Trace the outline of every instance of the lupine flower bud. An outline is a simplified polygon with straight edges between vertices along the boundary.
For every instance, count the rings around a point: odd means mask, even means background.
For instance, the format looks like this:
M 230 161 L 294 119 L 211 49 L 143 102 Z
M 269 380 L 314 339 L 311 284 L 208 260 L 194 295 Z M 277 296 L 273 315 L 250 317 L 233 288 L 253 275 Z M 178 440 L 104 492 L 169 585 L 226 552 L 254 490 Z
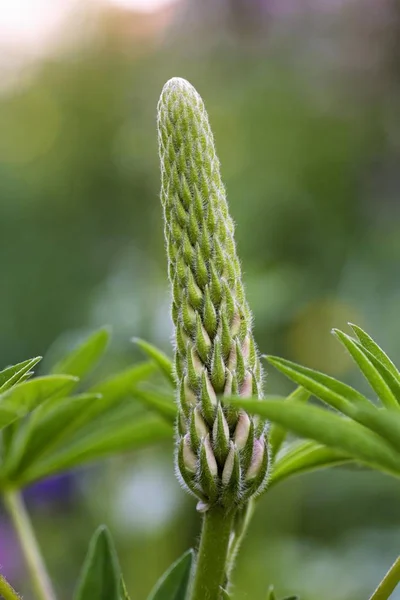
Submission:
M 179 412 L 177 469 L 186 488 L 200 499 L 198 510 L 205 511 L 216 502 L 230 509 L 239 506 L 265 486 L 268 469 L 268 450 L 265 424 L 257 422 L 246 413 L 224 405 L 224 400 L 231 395 L 262 397 L 262 371 L 252 332 L 251 314 L 245 298 L 240 267 L 234 240 L 234 225 L 229 213 L 212 134 L 203 102 L 194 88 L 185 79 L 173 78 L 164 86 L 158 106 L 158 126 L 162 181 L 161 198 L 164 211 L 168 269 L 172 291 L 172 316 L 175 327 L 175 370 L 179 393 Z

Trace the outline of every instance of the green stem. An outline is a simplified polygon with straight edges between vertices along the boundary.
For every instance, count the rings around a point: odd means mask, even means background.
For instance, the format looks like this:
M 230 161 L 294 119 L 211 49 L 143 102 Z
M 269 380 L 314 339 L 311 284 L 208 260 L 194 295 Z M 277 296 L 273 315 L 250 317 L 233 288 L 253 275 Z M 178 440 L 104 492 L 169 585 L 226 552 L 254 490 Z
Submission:
M 228 552 L 231 532 L 233 527 L 235 513 L 232 511 L 228 512 L 221 507 L 217 506 L 207 511 L 204 516 L 203 524 L 191 600 L 219 600 L 221 595 L 221 587 L 224 583 L 227 564 Z
M 391 595 L 400 581 L 400 555 L 396 560 L 379 585 L 369 600 L 387 600 Z
M 4 598 L 4 600 L 21 600 L 20 596 L 18 595 L 12 587 L 2 575 L 0 573 L 0 597 Z
M 239 551 L 242 542 L 246 534 L 254 512 L 255 504 L 254 499 L 251 499 L 241 513 L 242 514 L 237 513 L 236 517 L 237 521 L 235 524 L 234 529 L 235 536 L 232 540 L 229 549 L 227 565 L 227 571 L 228 579 L 233 569 L 237 555 Z
M 41 554 L 29 516 L 27 512 L 22 498 L 19 492 L 15 491 L 8 491 L 4 493 L 4 502 L 17 533 L 20 543 L 32 580 L 38 600 L 57 600 Z

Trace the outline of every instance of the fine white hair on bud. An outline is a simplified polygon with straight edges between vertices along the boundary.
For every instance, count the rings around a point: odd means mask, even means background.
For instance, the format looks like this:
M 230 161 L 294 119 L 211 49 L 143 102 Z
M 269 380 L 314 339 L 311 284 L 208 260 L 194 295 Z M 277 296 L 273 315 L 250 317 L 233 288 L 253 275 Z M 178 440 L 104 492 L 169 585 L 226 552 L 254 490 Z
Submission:
M 234 239 L 234 225 L 229 212 L 213 137 L 204 103 L 195 88 L 183 78 L 174 77 L 165 84 L 158 105 L 158 133 L 161 168 L 161 201 L 163 207 L 168 269 L 172 292 L 172 316 L 175 328 L 175 372 L 179 393 L 179 413 L 177 468 L 186 487 L 200 499 L 202 511 L 217 503 L 227 507 L 237 507 L 258 491 L 257 482 L 264 480 L 268 469 L 267 451 L 259 463 L 257 457 L 261 451 L 253 447 L 255 426 L 253 418 L 243 411 L 238 411 L 223 403 L 231 396 L 239 394 L 243 397 L 257 396 L 262 399 L 262 370 L 252 331 L 252 316 L 245 297 L 240 264 Z M 267 448 L 263 433 L 259 448 Z M 258 470 L 257 478 L 248 476 Z

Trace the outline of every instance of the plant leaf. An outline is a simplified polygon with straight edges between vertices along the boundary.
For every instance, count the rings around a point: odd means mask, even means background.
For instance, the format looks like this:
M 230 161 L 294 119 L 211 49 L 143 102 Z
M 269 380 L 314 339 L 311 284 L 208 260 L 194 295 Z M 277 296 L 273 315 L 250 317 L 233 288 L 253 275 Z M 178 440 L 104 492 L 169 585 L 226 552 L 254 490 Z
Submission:
M 231 399 L 232 405 L 242 407 L 247 411 L 278 423 L 302 437 L 313 439 L 324 445 L 347 454 L 356 460 L 396 476 L 400 476 L 400 455 L 396 452 L 384 441 L 375 434 L 356 422 L 346 419 L 325 409 L 310 405 L 297 402 L 288 403 L 276 401 L 259 401 L 240 399 Z
M 0 597 L 5 599 L 3 600 L 22 600 L 19 594 L 16 592 L 5 578 L 4 576 L 0 574 Z
M 270 363 L 288 377 L 330 406 L 348 416 L 353 418 L 355 413 L 354 405 L 359 404 L 371 405 L 367 398 L 351 387 L 335 379 L 317 371 L 278 357 L 267 356 L 267 359 Z
M 400 414 L 398 410 L 394 411 L 393 409 L 382 409 L 378 410 L 366 407 L 358 407 L 357 410 L 359 420 L 362 419 L 364 424 L 392 445 L 394 449 L 400 452 Z
M 269 590 L 268 591 L 267 600 L 276 600 L 276 596 L 274 590 L 274 586 L 270 586 Z
M 271 452 L 272 457 L 276 456 L 284 441 L 287 435 L 287 431 L 279 425 L 275 423 L 273 423 L 270 429 L 269 434 L 269 441 Z M 310 392 L 309 392 L 302 387 L 298 387 L 286 398 L 283 400 L 289 402 L 296 400 L 302 402 L 307 402 L 310 396 Z
M 232 597 L 231 596 L 225 589 L 221 588 L 220 592 L 221 594 L 221 599 L 224 600 L 231 600 Z
M 139 346 L 144 353 L 155 362 L 170 384 L 175 388 L 176 383 L 174 375 L 173 364 L 170 358 L 164 353 L 155 346 L 146 341 L 139 338 L 132 338 L 132 341 Z
M 398 402 L 390 387 L 382 376 L 380 372 L 366 354 L 359 346 L 356 341 L 346 334 L 337 329 L 333 329 L 333 333 L 341 342 L 345 347 L 356 363 L 372 388 L 375 392 L 383 404 L 389 408 L 392 407 L 398 408 Z
M 135 422 L 125 419 L 121 422 L 111 420 L 108 424 L 104 423 L 102 428 L 94 428 L 88 432 L 78 431 L 75 437 L 59 448 L 39 458 L 25 471 L 17 476 L 15 481 L 20 486 L 29 484 L 48 476 L 118 453 L 128 451 L 172 439 L 171 428 L 168 424 L 155 417 L 143 417 Z
M 50 408 L 45 403 L 38 407 L 30 417 L 19 429 L 14 436 L 4 461 L 4 470 L 7 477 L 15 477 L 19 471 L 26 469 L 42 454 L 48 452 L 69 434 L 73 433 L 84 421 L 85 413 L 90 406 L 97 401 L 101 402 L 101 396 L 93 394 L 82 394 L 77 396 L 58 399 L 56 404 L 52 404 Z
M 394 364 L 387 355 L 369 335 L 359 327 L 353 324 L 349 323 L 350 326 L 356 335 L 363 347 L 367 349 L 371 354 L 375 356 L 396 379 L 400 381 L 400 373 Z
M 43 402 L 56 394 L 69 389 L 74 385 L 77 380 L 75 377 L 67 376 L 52 376 L 39 377 L 20 384 L 17 384 L 2 394 L 0 394 L 0 427 L 4 427 L 12 422 L 19 417 L 23 416 L 35 408 Z
M 165 573 L 157 583 L 155 587 L 150 594 L 148 600 L 186 600 L 194 554 L 193 550 L 189 550 L 174 563 L 172 565 Z
M 165 419 L 172 425 L 174 425 L 177 417 L 177 408 L 173 396 L 161 393 L 156 390 L 152 390 L 136 389 L 134 392 L 134 397 L 140 400 L 145 405 Z
M 105 526 L 100 526 L 92 537 L 74 596 L 74 600 L 120 600 L 120 569 L 115 549 L 110 534 Z
M 130 396 L 138 383 L 144 380 L 155 371 L 155 365 L 150 362 L 144 362 L 125 370 L 89 388 L 89 393 L 101 394 L 104 399 L 111 404 L 125 397 Z
M 0 393 L 4 393 L 5 391 L 9 389 L 15 384 L 20 381 L 25 374 L 29 373 L 32 368 L 43 358 L 41 357 L 35 357 L 37 358 L 30 359 L 9 367 L 5 369 L 0 372 Z
M 111 334 L 107 328 L 102 328 L 92 334 L 83 341 L 79 346 L 69 353 L 63 358 L 52 368 L 51 373 L 58 374 L 67 374 L 76 376 L 81 378 L 89 372 L 95 365 L 103 354 L 107 346 Z
M 282 455 L 278 457 L 274 464 L 268 488 L 294 475 L 343 464 L 352 460 L 344 453 L 326 447 L 313 441 L 296 441 L 289 445 Z

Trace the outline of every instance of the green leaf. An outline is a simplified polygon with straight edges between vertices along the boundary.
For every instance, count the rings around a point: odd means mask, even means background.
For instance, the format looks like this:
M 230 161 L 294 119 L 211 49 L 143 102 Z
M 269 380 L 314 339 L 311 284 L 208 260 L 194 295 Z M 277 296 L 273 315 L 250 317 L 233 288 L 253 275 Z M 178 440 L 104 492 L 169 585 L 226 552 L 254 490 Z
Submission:
M 189 550 L 170 567 L 157 583 L 155 587 L 150 594 L 148 600 L 186 600 L 194 554 L 193 550 Z
M 348 416 L 353 418 L 355 413 L 354 405 L 359 404 L 371 405 L 367 398 L 351 387 L 335 379 L 317 371 L 302 366 L 282 358 L 269 356 L 267 358 L 270 363 L 288 377 L 330 406 Z
M 278 423 L 302 437 L 313 439 L 322 444 L 334 449 L 345 453 L 357 460 L 368 465 L 396 476 L 400 476 L 400 455 L 396 452 L 384 441 L 375 434 L 356 422 L 346 419 L 325 409 L 310 405 L 297 402 L 288 403 L 276 401 L 258 401 L 242 399 L 232 399 L 231 403 L 235 406 L 240 406 L 249 412 Z
M 221 591 L 221 599 L 224 600 L 231 600 L 232 597 L 231 596 L 225 589 L 221 588 L 220 593 Z
M 164 353 L 155 346 L 146 341 L 139 338 L 132 338 L 132 341 L 140 347 L 143 352 L 156 363 L 159 368 L 174 389 L 176 385 L 176 381 L 174 375 L 173 364 L 170 358 Z
M 345 453 L 326 447 L 313 441 L 296 441 L 289 445 L 282 455 L 278 457 L 273 467 L 268 489 L 272 486 L 294 475 L 343 464 L 351 460 Z
M 174 425 L 177 417 L 177 408 L 173 396 L 161 393 L 156 390 L 152 390 L 136 389 L 134 392 L 134 397 L 141 401 L 146 406 L 158 414 L 165 419 L 172 425 Z
M 74 600 L 120 600 L 120 569 L 115 549 L 110 535 L 106 527 L 100 526 L 95 533 L 91 540 L 88 551 L 74 596 Z
M 337 329 L 333 329 L 334 335 L 340 340 L 361 370 L 371 387 L 385 406 L 398 408 L 398 402 L 390 387 L 383 376 L 356 341 L 346 334 Z
M 4 427 L 8 425 L 18 418 L 23 416 L 51 397 L 63 391 L 69 390 L 76 383 L 76 378 L 69 376 L 52 376 L 41 377 L 19 384 L 17 384 L 7 391 L 0 395 L 0 427 Z
M 21 486 L 26 485 L 53 474 L 85 464 L 118 453 L 128 451 L 172 439 L 171 428 L 168 424 L 155 417 L 144 417 L 133 422 L 129 420 L 105 422 L 101 428 L 93 428 L 87 432 L 78 431 L 75 437 L 69 440 L 59 448 L 39 458 L 25 471 L 16 478 L 16 483 Z
M 0 597 L 4 599 L 5 600 L 22 600 L 21 598 L 8 582 L 5 578 L 5 577 L 0 574 Z
M 114 402 L 131 395 L 137 384 L 145 379 L 154 372 L 155 368 L 154 364 L 150 362 L 144 362 L 125 370 L 91 387 L 88 392 L 92 393 L 101 394 L 105 400 L 111 404 Z
M 370 336 L 364 331 L 359 327 L 353 324 L 349 323 L 350 326 L 356 335 L 363 347 L 369 351 L 379 362 L 383 364 L 388 371 L 398 380 L 400 380 L 400 374 L 397 368 L 386 354 Z
M 395 411 L 391 409 L 382 409 L 378 410 L 366 407 L 357 407 L 358 419 L 361 421 L 373 431 L 382 437 L 386 441 L 390 443 L 399 453 L 400 451 L 400 414 L 398 410 Z
M 276 456 L 284 441 L 288 432 L 278 424 L 274 423 L 271 427 L 269 433 L 269 441 L 271 452 L 272 457 Z M 310 393 L 302 387 L 298 387 L 286 398 L 283 400 L 289 402 L 296 400 L 302 402 L 307 402 L 310 396 Z
M 42 404 L 19 429 L 14 435 L 4 461 L 4 471 L 8 477 L 18 477 L 18 472 L 28 468 L 43 452 L 48 452 L 69 435 L 79 428 L 85 420 L 85 413 L 92 404 L 101 401 L 101 396 L 93 394 L 83 394 L 77 396 L 58 399 L 56 404 L 51 402 L 50 409 L 48 406 L 49 402 Z
M 76 348 L 62 359 L 52 368 L 51 372 L 55 374 L 67 374 L 76 376 L 81 378 L 89 372 L 95 365 L 103 354 L 107 346 L 111 334 L 107 328 L 102 328 L 91 335 L 82 343 Z
M 5 391 L 9 389 L 15 384 L 20 381 L 22 377 L 29 373 L 32 368 L 40 361 L 42 357 L 35 357 L 37 358 L 30 359 L 9 367 L 5 369 L 0 372 L 0 393 L 4 393 Z
M 130 600 L 129 594 L 128 594 L 126 586 L 122 576 L 121 577 L 120 584 L 120 588 L 121 600 Z
M 274 591 L 274 587 L 272 586 L 271 585 L 268 591 L 267 598 L 266 600 L 276 600 L 276 596 Z

